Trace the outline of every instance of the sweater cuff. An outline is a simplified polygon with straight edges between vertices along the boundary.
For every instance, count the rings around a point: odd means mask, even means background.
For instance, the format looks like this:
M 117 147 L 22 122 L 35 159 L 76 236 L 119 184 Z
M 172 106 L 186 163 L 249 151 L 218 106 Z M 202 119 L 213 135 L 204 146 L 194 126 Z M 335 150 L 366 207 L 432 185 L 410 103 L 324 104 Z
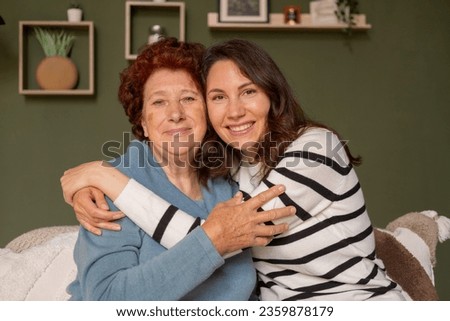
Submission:
M 201 227 L 197 227 L 188 235 L 194 237 L 199 243 L 199 244 L 204 251 L 204 253 L 214 267 L 217 268 L 224 264 L 225 260 L 217 251 L 215 247 L 209 238 Z

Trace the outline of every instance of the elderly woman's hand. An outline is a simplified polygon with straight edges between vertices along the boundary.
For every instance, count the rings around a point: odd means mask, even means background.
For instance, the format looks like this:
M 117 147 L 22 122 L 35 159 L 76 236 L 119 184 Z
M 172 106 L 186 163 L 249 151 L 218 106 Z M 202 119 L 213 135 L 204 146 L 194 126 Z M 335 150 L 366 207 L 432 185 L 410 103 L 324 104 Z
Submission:
M 242 203 L 242 194 L 238 193 L 235 197 L 230 200 L 218 204 L 213 210 L 202 226 L 208 236 L 220 254 L 224 255 L 244 248 L 256 246 L 265 246 L 272 240 L 273 236 L 284 232 L 288 230 L 288 224 L 285 223 L 276 225 L 264 225 L 265 222 L 272 221 L 284 217 L 294 215 L 296 211 L 293 206 L 258 212 L 258 209 L 267 202 L 281 194 L 285 191 L 284 186 L 277 185 Z

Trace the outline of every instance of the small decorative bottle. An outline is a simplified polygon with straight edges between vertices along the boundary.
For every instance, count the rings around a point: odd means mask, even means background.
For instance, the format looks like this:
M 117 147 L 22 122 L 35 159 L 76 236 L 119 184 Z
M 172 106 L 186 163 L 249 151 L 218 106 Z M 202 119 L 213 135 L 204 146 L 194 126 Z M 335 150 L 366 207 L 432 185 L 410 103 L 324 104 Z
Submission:
M 164 37 L 164 31 L 161 25 L 154 25 L 150 28 L 149 32 L 150 34 L 148 38 L 148 44 L 151 44 L 158 41 L 159 39 Z
M 290 5 L 289 6 L 285 6 L 283 9 L 284 13 L 284 22 L 287 24 L 292 25 L 299 24 L 300 22 L 300 6 Z
M 296 12 L 294 8 L 289 8 L 288 11 L 288 15 L 287 20 L 288 18 L 288 24 L 293 25 L 297 23 L 297 16 Z

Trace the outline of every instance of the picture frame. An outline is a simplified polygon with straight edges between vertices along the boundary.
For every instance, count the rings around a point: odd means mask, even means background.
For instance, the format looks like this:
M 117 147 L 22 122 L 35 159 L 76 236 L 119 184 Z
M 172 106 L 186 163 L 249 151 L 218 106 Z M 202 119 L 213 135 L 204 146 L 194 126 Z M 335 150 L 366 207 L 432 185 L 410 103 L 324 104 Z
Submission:
M 269 0 L 218 0 L 219 6 L 219 22 L 242 23 L 265 23 L 269 22 Z

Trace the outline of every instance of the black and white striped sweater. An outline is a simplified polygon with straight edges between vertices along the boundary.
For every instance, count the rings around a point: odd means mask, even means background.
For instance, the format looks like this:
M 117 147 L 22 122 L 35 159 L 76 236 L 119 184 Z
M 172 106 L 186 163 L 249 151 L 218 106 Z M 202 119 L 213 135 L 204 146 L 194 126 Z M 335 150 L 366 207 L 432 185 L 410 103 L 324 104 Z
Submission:
M 295 216 L 284 218 L 273 223 L 285 222 L 289 223 L 289 231 L 277 236 L 267 247 L 257 247 L 252 249 L 255 266 L 258 274 L 260 294 L 262 300 L 404 300 L 400 287 L 387 277 L 382 262 L 375 257 L 375 241 L 371 223 L 365 207 L 363 194 L 356 173 L 349 163 L 343 147 L 336 135 L 324 129 L 315 128 L 307 131 L 289 146 L 280 162 L 262 182 L 258 178 L 259 166 L 240 168 L 235 177 L 241 191 L 251 197 L 276 184 L 285 184 L 286 192 L 263 206 L 264 210 L 291 205 L 296 206 L 297 212 Z M 173 246 L 191 230 L 200 224 L 200 221 L 180 211 L 134 181 L 130 182 L 114 203 L 145 231 L 167 248 Z

